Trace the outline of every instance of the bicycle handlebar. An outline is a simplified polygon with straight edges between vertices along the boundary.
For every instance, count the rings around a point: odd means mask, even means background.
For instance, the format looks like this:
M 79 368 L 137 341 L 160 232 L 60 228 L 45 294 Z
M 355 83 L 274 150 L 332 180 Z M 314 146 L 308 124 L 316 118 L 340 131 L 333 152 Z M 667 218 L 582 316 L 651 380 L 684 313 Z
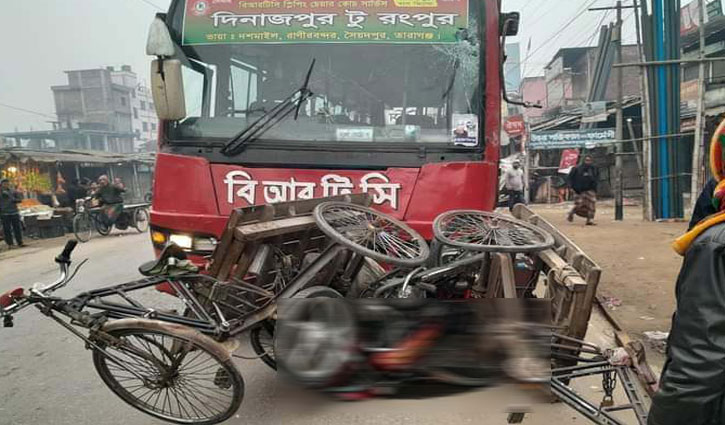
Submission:
M 60 254 L 55 257 L 55 262 L 59 264 L 60 271 L 60 275 L 54 282 L 42 287 L 35 287 L 28 292 L 37 297 L 45 297 L 47 293 L 55 291 L 66 284 L 68 280 L 68 274 L 71 262 L 71 255 L 78 242 L 75 240 L 69 240 Z M 32 303 L 24 297 L 25 293 L 20 287 L 3 295 L 3 301 L 0 305 L 0 316 L 10 316 Z
M 55 262 L 60 263 L 64 263 L 69 264 L 71 261 L 70 257 L 73 251 L 78 244 L 77 240 L 68 240 L 66 244 L 62 253 L 55 258 Z

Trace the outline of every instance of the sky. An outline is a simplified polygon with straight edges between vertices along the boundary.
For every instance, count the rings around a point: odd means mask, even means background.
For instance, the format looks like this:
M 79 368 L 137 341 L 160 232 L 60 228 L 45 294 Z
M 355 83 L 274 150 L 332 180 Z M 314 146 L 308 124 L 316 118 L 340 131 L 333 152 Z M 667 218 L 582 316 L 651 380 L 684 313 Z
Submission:
M 145 55 L 145 44 L 149 25 L 157 11 L 168 8 L 170 0 L 28 0 L 4 2 L 0 20 L 0 34 L 3 41 L 0 74 L 0 132 L 37 130 L 50 128 L 48 121 L 53 120 L 54 105 L 50 86 L 66 84 L 64 70 L 96 68 L 108 66 L 131 65 L 142 80 L 148 80 L 150 58 Z M 613 6 L 615 0 L 503 0 L 503 11 L 519 11 L 522 15 L 519 36 L 509 38 L 506 42 L 519 42 L 521 47 L 522 71 L 526 76 L 543 75 L 543 68 L 559 48 L 596 45 L 599 24 L 613 21 L 615 12 L 585 11 L 590 6 Z M 626 43 L 635 43 L 635 27 L 633 13 L 631 9 L 624 11 L 624 39 Z

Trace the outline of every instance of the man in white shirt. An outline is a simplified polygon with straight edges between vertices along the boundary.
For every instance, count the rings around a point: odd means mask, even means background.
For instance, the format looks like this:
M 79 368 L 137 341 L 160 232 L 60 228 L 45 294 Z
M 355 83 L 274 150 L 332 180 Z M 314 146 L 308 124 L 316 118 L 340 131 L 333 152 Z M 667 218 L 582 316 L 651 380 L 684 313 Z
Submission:
M 520 162 L 517 160 L 513 162 L 512 168 L 508 169 L 504 174 L 505 180 L 505 188 L 508 194 L 508 203 L 509 211 L 513 209 L 514 205 L 521 203 L 525 203 L 524 192 L 524 177 Z

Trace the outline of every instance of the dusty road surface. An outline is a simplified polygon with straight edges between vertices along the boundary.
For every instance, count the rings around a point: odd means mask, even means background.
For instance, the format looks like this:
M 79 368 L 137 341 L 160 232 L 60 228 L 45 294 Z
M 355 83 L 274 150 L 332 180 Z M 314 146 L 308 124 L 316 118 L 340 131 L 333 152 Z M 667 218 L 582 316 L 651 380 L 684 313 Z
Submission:
M 534 205 L 534 210 L 561 230 L 574 241 L 602 267 L 603 273 L 598 292 L 601 296 L 615 298 L 621 302 L 620 306 L 613 305 L 612 312 L 632 337 L 644 339 L 644 331 L 668 331 L 672 314 L 675 308 L 674 285 L 683 259 L 670 248 L 671 242 L 686 231 L 687 222 L 643 222 L 641 207 L 625 207 L 625 221 L 614 221 L 614 211 L 610 202 L 597 204 L 596 226 L 585 226 L 583 219 L 576 217 L 573 223 L 566 222 L 566 214 L 569 204 L 547 205 Z M 649 350 L 648 355 L 653 366 L 660 366 L 664 357 L 657 351 Z
M 91 356 L 80 341 L 30 307 L 16 316 L 15 327 L 0 330 L 0 425 L 34 425 L 39 424 L 80 425 L 144 425 L 161 423 L 127 406 L 100 381 L 92 365 Z M 518 403 L 507 389 L 465 390 L 451 388 L 414 386 L 396 398 L 377 399 L 356 403 L 332 402 L 316 395 L 291 391 L 278 380 L 275 373 L 258 360 L 237 360 L 236 364 L 245 380 L 245 396 L 241 407 L 229 424 L 383 424 L 506 424 L 506 414 L 502 412 L 507 406 Z M 137 265 L 151 258 L 152 251 L 148 235 L 128 234 L 95 239 L 88 243 L 79 245 L 74 254 L 74 259 L 90 258 L 89 262 L 69 285 L 55 294 L 67 296 L 83 291 L 138 278 Z M 52 259 L 60 251 L 62 241 L 52 241 L 21 250 L 0 253 L 0 294 L 17 286 L 28 286 L 35 282 L 48 282 L 55 278 L 57 269 Z M 561 403 L 536 406 L 534 414 L 528 416 L 524 423 L 532 425 L 571 424 L 588 423 L 583 417 Z M 582 382 L 577 388 L 590 396 L 601 397 L 601 381 Z M 251 355 L 247 337 L 243 335 L 243 345 L 237 353 Z M 144 302 L 163 297 L 151 291 L 141 296 Z

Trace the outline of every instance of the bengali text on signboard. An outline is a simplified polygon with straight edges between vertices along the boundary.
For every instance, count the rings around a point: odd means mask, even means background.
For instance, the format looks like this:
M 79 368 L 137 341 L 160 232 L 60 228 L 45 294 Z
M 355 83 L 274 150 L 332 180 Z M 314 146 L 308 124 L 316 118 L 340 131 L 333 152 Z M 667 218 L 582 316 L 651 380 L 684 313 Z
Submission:
M 186 0 L 182 45 L 245 43 L 449 43 L 457 41 L 457 34 L 460 29 L 468 27 L 468 0 L 236 0 Z
M 616 143 L 615 133 L 615 129 L 583 129 L 580 130 L 535 131 L 531 133 L 530 138 L 529 148 L 533 150 L 555 149 L 576 148 L 592 148 L 603 145 Z

